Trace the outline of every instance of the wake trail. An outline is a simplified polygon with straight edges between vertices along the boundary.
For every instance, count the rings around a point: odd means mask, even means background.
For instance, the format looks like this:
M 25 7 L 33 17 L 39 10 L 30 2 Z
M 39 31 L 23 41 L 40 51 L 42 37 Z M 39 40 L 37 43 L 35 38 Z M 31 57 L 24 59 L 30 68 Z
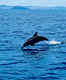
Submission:
M 60 41 L 50 40 L 52 41 L 47 41 L 46 43 L 51 45 L 55 45 L 64 44 L 66 43 L 66 41 Z

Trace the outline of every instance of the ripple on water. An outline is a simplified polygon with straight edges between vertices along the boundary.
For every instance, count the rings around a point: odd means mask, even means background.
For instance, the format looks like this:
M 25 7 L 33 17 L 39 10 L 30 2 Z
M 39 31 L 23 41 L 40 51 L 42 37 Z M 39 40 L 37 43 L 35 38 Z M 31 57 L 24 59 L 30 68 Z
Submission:
M 21 47 L 24 42 L 27 39 L 33 35 L 33 33 L 37 31 L 38 30 L 39 35 L 42 35 L 48 37 L 49 40 L 53 40 L 53 39 L 61 41 L 65 41 L 66 39 L 66 29 L 65 25 L 66 25 L 65 19 L 66 21 L 66 10 L 64 10 L 59 9 L 53 10 L 53 8 L 50 12 L 50 9 L 44 9 L 44 11 L 39 10 L 35 11 L 31 10 L 17 10 L 19 9 L 14 10 L 10 9 L 11 10 L 1 10 L 0 13 L 0 80 L 64 80 L 62 79 L 66 80 L 66 57 L 65 59 L 66 53 L 66 42 L 63 44 L 55 46 L 47 45 L 47 46 L 39 44 L 38 46 L 37 44 L 37 48 L 34 46 L 29 49 L 30 48 L 22 50 L 21 51 Z M 44 43 L 45 42 L 41 43 L 44 44 Z

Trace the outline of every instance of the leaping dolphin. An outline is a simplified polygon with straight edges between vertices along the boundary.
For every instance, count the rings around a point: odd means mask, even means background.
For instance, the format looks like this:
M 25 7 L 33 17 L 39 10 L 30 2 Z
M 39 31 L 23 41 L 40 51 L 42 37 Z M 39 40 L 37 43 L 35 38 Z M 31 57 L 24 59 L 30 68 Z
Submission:
M 34 35 L 25 42 L 22 47 L 23 48 L 30 45 L 31 46 L 32 46 L 36 43 L 41 42 L 39 41 L 44 41 L 44 40 L 48 41 L 49 40 L 45 37 L 41 36 L 40 37 L 36 31 L 34 34 Z

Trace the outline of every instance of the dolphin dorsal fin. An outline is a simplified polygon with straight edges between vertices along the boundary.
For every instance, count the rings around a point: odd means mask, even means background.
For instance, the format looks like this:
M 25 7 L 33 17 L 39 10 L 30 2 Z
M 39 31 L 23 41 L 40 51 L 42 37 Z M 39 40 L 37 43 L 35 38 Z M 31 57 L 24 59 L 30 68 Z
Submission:
M 36 31 L 33 36 L 34 37 L 38 35 L 38 33 Z

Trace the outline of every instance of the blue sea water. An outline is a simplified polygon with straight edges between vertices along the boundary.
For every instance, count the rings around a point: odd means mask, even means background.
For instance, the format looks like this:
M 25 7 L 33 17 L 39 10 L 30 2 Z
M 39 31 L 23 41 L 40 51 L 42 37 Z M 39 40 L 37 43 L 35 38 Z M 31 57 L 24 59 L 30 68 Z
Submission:
M 36 32 L 38 32 L 39 35 L 47 37 L 49 40 L 64 41 L 66 40 L 66 8 L 62 9 L 61 8 L 57 9 L 47 9 L 47 8 L 43 10 L 26 10 L 10 9 L 6 10 L 2 9 L 0 11 L 0 80 L 66 80 L 66 44 L 54 45 L 45 45 L 43 41 L 41 45 L 41 43 L 36 46 L 30 47 L 30 49 L 21 50 L 21 47 L 25 41 L 29 38 Z

